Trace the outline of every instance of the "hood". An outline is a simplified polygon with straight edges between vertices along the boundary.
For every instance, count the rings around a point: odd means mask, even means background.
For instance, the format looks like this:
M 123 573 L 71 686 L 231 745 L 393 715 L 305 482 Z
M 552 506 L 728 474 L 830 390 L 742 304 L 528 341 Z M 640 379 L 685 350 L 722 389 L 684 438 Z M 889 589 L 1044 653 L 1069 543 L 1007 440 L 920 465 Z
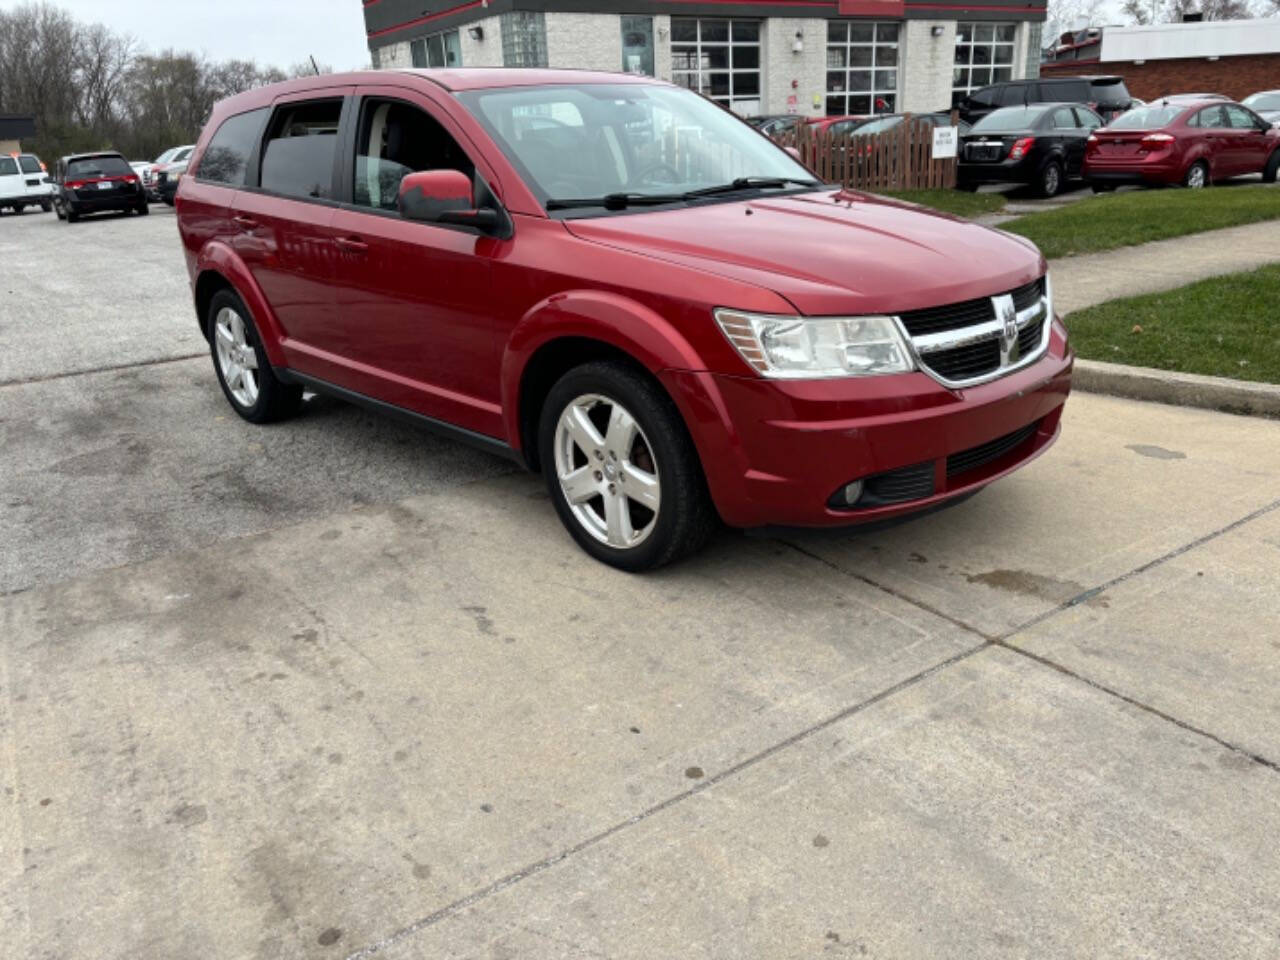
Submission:
M 790 301 L 801 314 L 893 313 L 992 295 L 1012 289 L 1037 278 L 1044 270 L 1044 259 L 1028 240 L 909 204 L 844 191 L 813 193 L 565 221 L 566 228 L 578 237 L 768 288 Z

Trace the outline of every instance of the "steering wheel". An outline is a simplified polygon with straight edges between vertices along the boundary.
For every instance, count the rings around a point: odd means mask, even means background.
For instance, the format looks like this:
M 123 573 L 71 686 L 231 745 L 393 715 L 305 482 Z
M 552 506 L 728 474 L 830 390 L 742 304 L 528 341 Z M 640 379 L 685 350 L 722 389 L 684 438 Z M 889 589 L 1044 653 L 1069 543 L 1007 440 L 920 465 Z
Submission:
M 635 179 L 638 184 L 651 183 L 679 183 L 682 179 L 680 172 L 670 164 L 661 161 L 649 165 L 638 173 Z M 664 180 L 652 181 L 648 178 L 657 173 L 666 173 L 671 176 Z

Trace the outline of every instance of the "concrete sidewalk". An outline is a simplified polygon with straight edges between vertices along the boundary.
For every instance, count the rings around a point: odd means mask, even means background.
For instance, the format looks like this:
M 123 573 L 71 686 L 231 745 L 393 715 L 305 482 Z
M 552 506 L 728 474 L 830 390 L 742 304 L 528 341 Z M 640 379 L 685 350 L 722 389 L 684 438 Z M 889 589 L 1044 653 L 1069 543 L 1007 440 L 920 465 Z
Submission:
M 1110 300 L 1180 287 L 1208 277 L 1244 271 L 1280 261 L 1280 219 L 1096 253 L 1057 259 L 1050 262 L 1056 308 L 1063 315 Z

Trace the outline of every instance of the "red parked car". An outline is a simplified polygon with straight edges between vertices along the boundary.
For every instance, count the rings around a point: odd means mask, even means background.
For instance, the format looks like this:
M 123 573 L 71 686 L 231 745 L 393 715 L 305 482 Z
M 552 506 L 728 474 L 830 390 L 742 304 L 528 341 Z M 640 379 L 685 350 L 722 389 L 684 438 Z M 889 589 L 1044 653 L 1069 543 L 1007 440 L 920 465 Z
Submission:
M 915 207 L 824 186 L 784 151 L 723 110 L 686 89 L 644 78 L 572 70 L 447 70 L 361 73 L 301 79 L 239 95 L 216 106 L 177 194 L 178 219 L 199 321 L 226 397 L 241 418 L 260 423 L 297 412 L 304 388 L 334 394 L 450 433 L 543 472 L 556 510 L 578 544 L 600 560 L 631 571 L 650 568 L 698 548 L 721 519 L 734 526 L 836 526 L 878 520 L 959 500 L 1040 455 L 1056 438 L 1073 362 L 1065 330 L 1054 316 L 1045 260 L 1028 241 Z
M 1179 184 L 1199 189 L 1221 179 L 1262 172 L 1265 182 L 1275 182 L 1280 161 L 1280 131 L 1242 104 L 1212 100 L 1183 101 L 1171 98 L 1131 110 L 1094 132 L 1088 140 L 1083 174 L 1096 191 L 1107 190 L 1124 183 Z

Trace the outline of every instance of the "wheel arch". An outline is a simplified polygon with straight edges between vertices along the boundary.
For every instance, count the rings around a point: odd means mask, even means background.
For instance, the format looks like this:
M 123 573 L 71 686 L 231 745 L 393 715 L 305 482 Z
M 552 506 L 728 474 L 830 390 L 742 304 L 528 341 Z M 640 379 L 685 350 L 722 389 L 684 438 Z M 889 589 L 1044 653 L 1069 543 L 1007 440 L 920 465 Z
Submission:
M 208 340 L 207 312 L 212 299 L 220 290 L 229 289 L 239 297 L 251 313 L 269 360 L 274 367 L 286 366 L 282 345 L 283 331 L 261 290 L 243 261 L 225 243 L 209 243 L 201 252 L 196 263 L 196 277 L 193 287 L 193 298 L 199 328 L 203 337 Z
M 556 295 L 537 304 L 518 324 L 505 348 L 502 365 L 502 402 L 507 435 L 530 469 L 539 470 L 537 430 L 543 403 L 553 384 L 569 369 L 591 360 L 610 359 L 626 364 L 650 376 L 688 423 L 686 413 L 656 375 L 664 369 L 701 369 L 701 358 L 682 334 L 652 309 L 623 297 L 600 291 L 582 291 Z

